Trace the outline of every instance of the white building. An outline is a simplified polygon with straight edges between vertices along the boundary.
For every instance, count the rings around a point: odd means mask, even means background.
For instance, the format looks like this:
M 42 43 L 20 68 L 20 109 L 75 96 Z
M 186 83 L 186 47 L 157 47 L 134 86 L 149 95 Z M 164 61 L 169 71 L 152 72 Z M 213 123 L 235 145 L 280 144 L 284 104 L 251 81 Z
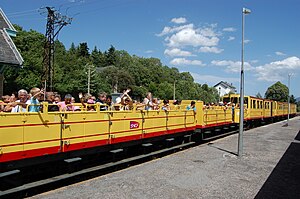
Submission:
M 219 96 L 223 96 L 230 93 L 236 93 L 236 89 L 233 85 L 223 81 L 222 81 L 218 83 L 213 87 L 216 88 L 219 94 Z

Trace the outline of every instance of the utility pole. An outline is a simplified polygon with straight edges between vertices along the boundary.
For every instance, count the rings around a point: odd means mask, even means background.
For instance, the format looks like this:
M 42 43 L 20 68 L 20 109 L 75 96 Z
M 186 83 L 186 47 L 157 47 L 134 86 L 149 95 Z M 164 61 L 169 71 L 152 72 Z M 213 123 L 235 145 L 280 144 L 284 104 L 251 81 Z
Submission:
M 91 73 L 91 65 L 89 64 L 87 64 L 88 68 L 88 94 L 90 94 L 90 87 Z
M 48 13 L 47 17 L 46 34 L 45 33 L 46 40 L 44 46 L 43 68 L 42 82 L 46 81 L 47 83 L 47 90 L 49 91 L 53 91 L 54 66 L 54 40 L 55 38 L 63 27 L 71 23 L 72 19 L 66 16 L 63 16 L 53 8 L 49 7 L 46 7 Z
M 245 16 L 246 14 L 250 14 L 251 12 L 249 9 L 243 8 L 242 13 L 242 55 L 241 60 L 242 58 L 241 67 L 241 73 L 240 92 L 240 102 L 239 123 L 239 127 L 238 144 L 238 156 L 242 156 L 243 152 L 243 136 L 244 118 L 244 32 Z
M 175 85 L 176 80 L 174 80 L 173 89 L 173 100 L 174 102 L 176 98 L 175 97 L 176 92 Z

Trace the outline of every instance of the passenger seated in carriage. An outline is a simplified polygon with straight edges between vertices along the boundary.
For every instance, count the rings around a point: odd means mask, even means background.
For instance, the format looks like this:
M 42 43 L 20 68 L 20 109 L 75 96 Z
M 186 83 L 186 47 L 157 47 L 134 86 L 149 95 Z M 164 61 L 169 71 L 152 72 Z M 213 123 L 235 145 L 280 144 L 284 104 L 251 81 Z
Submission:
M 194 112 L 194 114 L 196 114 L 196 110 L 195 103 L 196 105 L 195 101 L 191 101 L 191 104 L 187 106 L 186 110 L 193 110 Z
M 63 102 L 59 102 L 58 105 L 60 107 L 60 111 L 74 111 L 75 109 L 75 108 L 72 103 L 71 100 L 72 102 L 72 96 L 71 94 L 67 94 L 66 93 L 65 98 Z

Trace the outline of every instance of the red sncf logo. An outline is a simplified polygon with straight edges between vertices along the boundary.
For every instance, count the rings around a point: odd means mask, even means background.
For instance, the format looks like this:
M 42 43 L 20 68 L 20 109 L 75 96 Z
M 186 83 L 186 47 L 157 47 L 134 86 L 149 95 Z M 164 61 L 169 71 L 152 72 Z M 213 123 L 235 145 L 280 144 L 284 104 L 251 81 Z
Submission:
M 139 122 L 131 121 L 130 122 L 130 129 L 140 128 L 139 127 Z

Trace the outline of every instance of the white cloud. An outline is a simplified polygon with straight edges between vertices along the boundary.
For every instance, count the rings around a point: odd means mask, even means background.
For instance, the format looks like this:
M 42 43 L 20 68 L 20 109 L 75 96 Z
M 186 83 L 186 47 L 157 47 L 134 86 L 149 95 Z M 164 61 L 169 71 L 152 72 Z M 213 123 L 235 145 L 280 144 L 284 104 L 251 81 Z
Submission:
M 195 31 L 201 35 L 205 36 L 206 37 L 214 37 L 219 35 L 214 31 L 214 30 L 213 28 L 217 25 L 212 24 L 211 27 L 201 28 L 200 28 Z
M 185 57 L 190 56 L 194 56 L 191 52 L 187 51 L 180 50 L 179 48 L 176 48 L 172 49 L 166 49 L 164 52 L 165 55 L 172 57 L 179 56 L 183 56 Z
M 285 59 L 281 61 L 271 62 L 271 63 L 256 67 L 256 71 L 257 73 L 256 75 L 258 80 L 269 81 L 279 81 L 284 79 L 287 78 L 287 74 L 293 71 L 300 70 L 300 59 L 297 57 L 293 56 Z
M 236 29 L 232 27 L 227 27 L 229 28 L 223 28 L 223 31 L 226 32 L 235 32 L 236 30 Z
M 235 39 L 235 37 L 231 36 L 229 36 L 228 41 L 236 40 Z
M 260 62 L 257 60 L 251 60 L 250 62 L 254 64 Z
M 226 67 L 226 72 L 236 72 L 234 73 L 240 72 L 241 66 L 241 61 L 236 61 L 236 62 L 229 60 L 214 60 L 210 63 L 216 66 L 219 66 Z M 254 67 L 252 67 L 250 63 L 246 62 L 244 62 L 244 69 L 245 71 L 249 71 L 254 69 Z
M 149 54 L 155 52 L 152 50 L 149 50 L 145 51 L 145 53 Z
M 186 18 L 182 17 L 178 18 L 174 18 L 170 21 L 177 24 L 187 23 L 185 22 L 187 22 Z
M 287 55 L 281 52 L 277 51 L 276 53 L 275 51 L 275 54 L 280 56 L 284 56 Z
M 212 53 L 220 53 L 224 51 L 224 49 L 217 48 L 220 40 L 221 33 L 217 31 L 217 24 L 211 24 L 200 27 L 196 27 L 191 23 L 189 24 L 181 25 L 170 27 L 167 26 L 163 28 L 162 32 L 156 35 L 160 37 L 164 36 L 164 42 L 167 47 L 163 54 L 172 57 L 179 56 L 183 57 L 192 56 L 196 56 L 199 52 Z M 171 20 L 174 22 L 185 22 L 187 21 L 184 17 L 183 19 L 179 18 L 175 18 Z M 184 49 L 186 50 L 179 50 Z
M 212 47 L 204 46 L 206 47 L 201 47 L 199 50 L 199 52 L 210 53 L 216 53 L 216 54 L 220 53 L 224 51 L 224 49 L 220 49 L 216 47 Z
M 171 60 L 170 64 L 175 65 L 179 65 L 184 66 L 189 65 L 204 66 L 206 65 L 204 64 L 203 64 L 201 60 L 190 60 L 183 58 L 173 58 L 175 59 Z
M 246 44 L 250 42 L 252 40 L 249 40 L 245 39 L 244 42 Z
M 203 75 L 196 73 L 189 72 L 191 73 L 189 74 L 191 74 L 195 81 L 196 82 L 203 84 L 204 83 L 210 84 L 212 86 L 221 81 L 231 82 L 232 83 L 237 82 L 237 84 L 240 80 L 239 78 L 225 77 L 210 75 Z
M 189 27 L 190 28 L 185 28 L 176 33 L 171 36 L 166 38 L 167 44 L 167 46 L 172 47 L 176 47 L 191 46 L 195 47 L 202 46 L 215 46 L 219 43 L 219 38 L 215 36 L 206 36 L 208 35 L 212 35 L 213 32 L 209 32 L 208 30 L 200 30 L 201 33 L 200 33 L 194 29 Z
M 188 28 L 192 28 L 193 30 L 194 26 L 193 24 L 188 24 L 184 25 L 175 27 L 167 27 L 169 26 L 164 27 L 163 31 L 160 33 L 155 35 L 158 36 L 162 36 L 176 32 L 177 32 L 183 29 Z

